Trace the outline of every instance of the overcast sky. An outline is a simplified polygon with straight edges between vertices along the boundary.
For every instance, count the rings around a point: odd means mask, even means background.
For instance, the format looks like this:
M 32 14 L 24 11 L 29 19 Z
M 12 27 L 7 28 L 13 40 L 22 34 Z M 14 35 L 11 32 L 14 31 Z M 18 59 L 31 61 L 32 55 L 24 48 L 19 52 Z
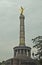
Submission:
M 19 26 L 20 22 L 19 18 L 20 12 L 19 14 L 19 9 L 22 5 L 24 8 L 25 22 L 25 33 L 26 41 L 26 45 L 33 47 L 31 46 L 33 46 L 32 41 L 31 39 L 36 37 L 37 36 L 42 36 L 42 0 L 0 0 L 0 61 L 6 60 L 13 57 L 13 47 L 14 47 L 18 45 L 19 45 L 19 28 L 20 30 Z

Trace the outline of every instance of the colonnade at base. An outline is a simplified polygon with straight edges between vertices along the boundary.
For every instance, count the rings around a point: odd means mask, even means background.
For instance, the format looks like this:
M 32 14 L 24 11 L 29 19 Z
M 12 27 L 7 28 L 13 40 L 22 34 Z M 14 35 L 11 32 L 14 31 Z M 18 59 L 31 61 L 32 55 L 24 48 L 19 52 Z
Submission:
M 31 48 L 26 46 L 21 46 L 19 47 L 20 46 L 14 48 L 14 57 L 17 57 L 19 54 L 29 56 L 27 57 L 31 57 Z

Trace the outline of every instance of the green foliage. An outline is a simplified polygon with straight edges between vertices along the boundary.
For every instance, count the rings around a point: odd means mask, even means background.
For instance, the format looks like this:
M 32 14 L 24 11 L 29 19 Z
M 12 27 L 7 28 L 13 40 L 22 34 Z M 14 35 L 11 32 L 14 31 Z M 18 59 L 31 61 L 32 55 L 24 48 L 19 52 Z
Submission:
M 5 61 L 2 61 L 1 65 L 5 65 Z
M 41 65 L 42 65 L 42 59 L 39 60 L 40 64 Z
M 37 56 L 38 54 L 39 58 L 39 61 L 42 56 L 42 36 L 39 36 L 33 39 L 32 40 L 35 45 L 34 44 L 33 49 L 35 47 L 37 50 L 37 54 L 34 55 Z
M 1 65 L 5 65 L 3 62 Z

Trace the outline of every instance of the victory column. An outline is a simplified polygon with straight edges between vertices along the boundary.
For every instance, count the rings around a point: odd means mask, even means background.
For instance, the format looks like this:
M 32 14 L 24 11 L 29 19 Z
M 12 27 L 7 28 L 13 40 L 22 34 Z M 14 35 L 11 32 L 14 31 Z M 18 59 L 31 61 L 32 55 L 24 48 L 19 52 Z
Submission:
M 25 38 L 25 27 L 24 22 L 25 16 L 23 14 L 24 10 L 23 7 L 21 7 L 20 12 L 20 18 L 19 16 L 20 22 L 20 35 L 19 42 L 20 40 L 19 44 L 20 45 L 13 48 L 14 52 L 14 56 L 13 65 L 35 65 L 35 61 L 31 58 L 31 48 L 27 46 L 26 47 Z M 36 63 L 36 65 L 37 65 L 37 64 Z

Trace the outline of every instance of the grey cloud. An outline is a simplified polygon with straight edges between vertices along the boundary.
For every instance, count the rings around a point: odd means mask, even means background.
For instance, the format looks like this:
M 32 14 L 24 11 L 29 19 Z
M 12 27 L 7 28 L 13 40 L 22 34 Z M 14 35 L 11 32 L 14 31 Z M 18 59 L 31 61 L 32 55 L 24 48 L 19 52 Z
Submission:
M 1 52 L 0 57 L 0 61 L 5 60 L 13 56 L 13 47 L 19 44 L 19 25 L 20 23 L 19 18 L 20 12 L 19 14 L 19 9 L 21 5 L 24 7 L 25 23 L 25 33 L 26 41 L 26 45 L 31 46 L 31 43 L 33 46 L 31 39 L 39 35 L 42 35 L 42 0 L 27 0 L 29 1 L 25 0 L 0 0 L 0 54 Z

